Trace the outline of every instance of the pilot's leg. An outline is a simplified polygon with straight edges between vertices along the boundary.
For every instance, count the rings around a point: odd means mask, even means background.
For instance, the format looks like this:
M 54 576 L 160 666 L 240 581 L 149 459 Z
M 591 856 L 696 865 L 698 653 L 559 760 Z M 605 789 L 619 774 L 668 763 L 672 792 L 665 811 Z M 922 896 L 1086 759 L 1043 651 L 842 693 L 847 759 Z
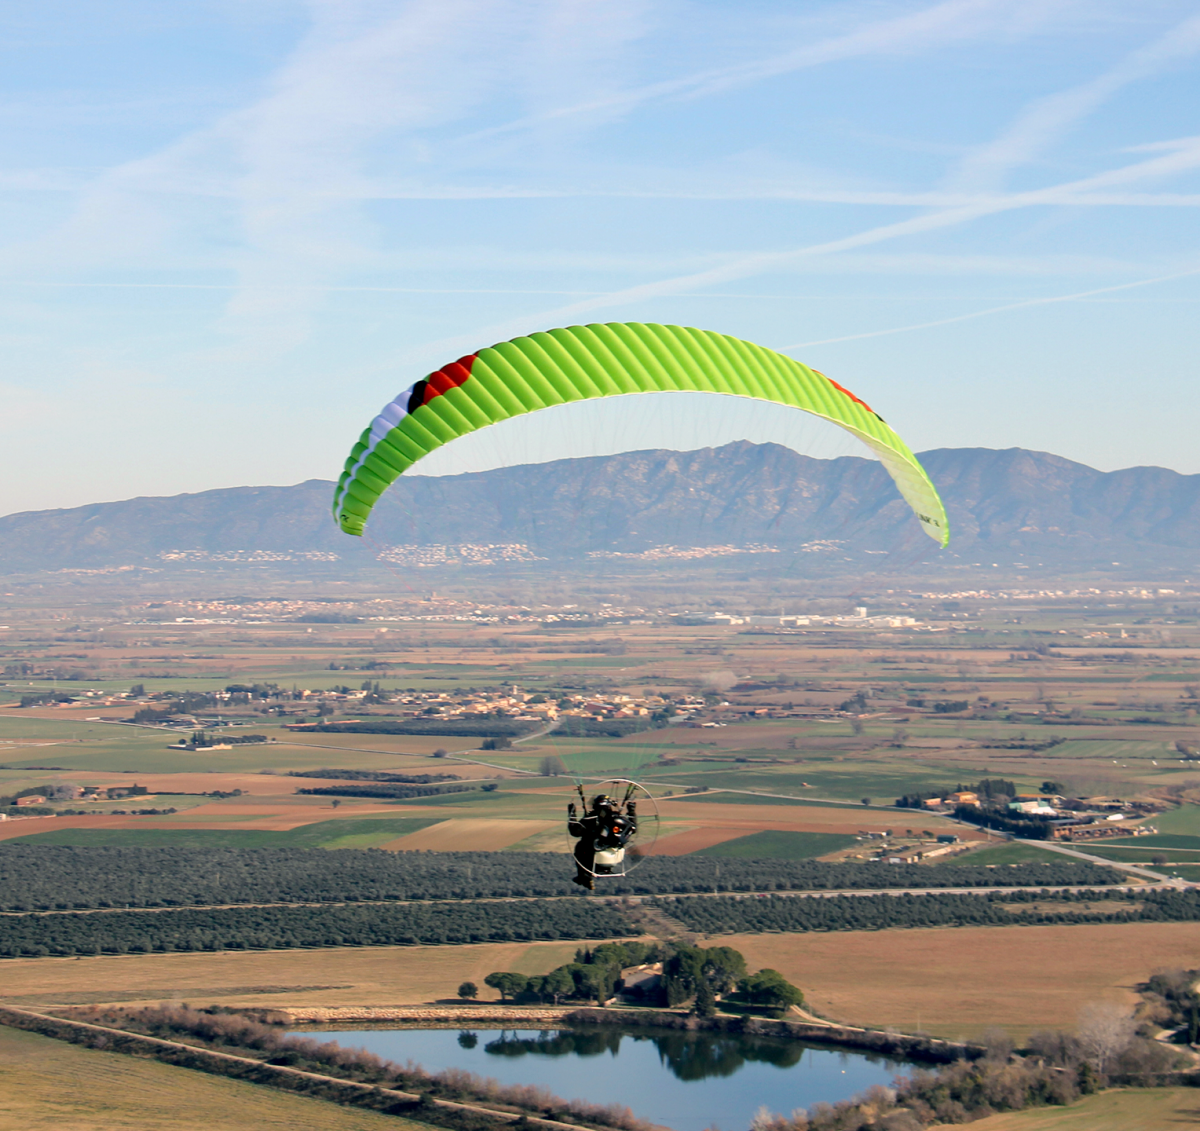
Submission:
M 594 864 L 594 852 L 582 837 L 576 845 L 573 853 L 577 868 L 577 873 L 573 880 L 574 883 L 589 890 L 595 890 L 594 878 L 592 871 Z

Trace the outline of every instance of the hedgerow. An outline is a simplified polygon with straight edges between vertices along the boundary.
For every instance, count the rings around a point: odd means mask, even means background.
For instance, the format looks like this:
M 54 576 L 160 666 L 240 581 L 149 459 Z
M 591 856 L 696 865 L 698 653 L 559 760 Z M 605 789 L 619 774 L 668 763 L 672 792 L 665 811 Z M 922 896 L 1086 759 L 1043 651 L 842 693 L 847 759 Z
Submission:
M 578 894 L 560 854 L 467 852 L 413 853 L 344 849 L 177 847 L 77 847 L 9 842 L 0 844 L 0 910 L 15 911 L 253 903 L 534 897 Z M 781 891 L 1013 886 L 1108 885 L 1121 881 L 1115 870 L 1082 862 L 1036 863 L 1002 867 L 961 866 L 952 869 L 870 863 L 832 864 L 811 862 L 698 857 L 651 857 L 628 877 L 601 880 L 604 895 L 761 891 Z
M 585 914 L 577 901 L 526 901 L 512 902 L 251 907 L 33 914 L 6 917 L 0 924 L 0 957 L 137 953 L 148 952 L 411 944 L 432 945 L 486 942 L 619 937 L 637 933 L 624 917 L 605 903 L 588 906 Z

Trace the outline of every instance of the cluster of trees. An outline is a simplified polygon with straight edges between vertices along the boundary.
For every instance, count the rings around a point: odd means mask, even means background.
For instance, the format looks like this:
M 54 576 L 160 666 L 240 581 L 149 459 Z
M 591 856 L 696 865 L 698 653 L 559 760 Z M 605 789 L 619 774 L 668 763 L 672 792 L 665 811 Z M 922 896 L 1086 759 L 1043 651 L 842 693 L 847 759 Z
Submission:
M 78 787 L 70 783 L 57 782 L 39 786 L 35 786 L 26 788 L 9 795 L 0 796 L 0 807 L 8 807 L 15 806 L 18 798 L 37 796 L 45 797 L 48 801 L 67 800 L 74 798 L 78 791 Z M 143 794 L 148 791 L 141 789 Z
M 403 719 L 382 718 L 328 723 L 294 724 L 290 729 L 318 732 L 408 735 L 424 735 L 477 738 L 492 737 L 520 737 L 537 729 L 539 723 L 498 718 L 476 720 L 428 718 Z
M 35 815 L 94 815 L 96 811 L 70 808 L 56 809 L 40 805 L 16 805 L 19 798 L 41 796 L 51 803 L 74 799 L 79 793 L 81 788 L 73 783 L 60 781 L 41 786 L 30 787 L 6 796 L 0 796 L 0 811 L 8 815 L 30 816 Z M 112 815 L 152 815 L 173 814 L 178 810 L 171 808 L 154 808 L 110 810 Z M 145 796 L 149 792 L 146 787 L 135 784 L 129 787 L 110 791 L 110 797 L 128 797 Z
M 455 774 L 400 774 L 380 771 L 352 769 L 348 770 L 323 768 L 309 771 L 290 771 L 288 776 L 307 778 L 359 781 L 390 782 L 412 784 L 429 784 L 438 782 L 458 780 Z
M 1050 819 L 1029 815 L 1019 816 L 1000 809 L 980 809 L 963 805 L 955 808 L 955 818 L 986 828 L 1009 833 L 1020 838 L 1032 840 L 1048 839 L 1051 831 Z
M 1200 1040 L 1200 996 L 1196 989 L 1200 970 L 1176 970 L 1157 972 L 1141 988 L 1148 1020 L 1162 1027 L 1175 1029 L 1175 1040 L 1194 1045 Z
M 398 800 L 474 791 L 480 788 L 477 784 L 422 785 L 410 785 L 379 783 L 370 785 L 346 785 L 300 788 L 296 790 L 298 794 L 346 797 L 362 797 L 381 798 Z M 496 788 L 495 783 L 489 783 L 492 789 Z
M 590 905 L 585 916 L 574 901 L 535 901 L 469 902 L 434 904 L 390 904 L 184 909 L 19 915 L 6 920 L 0 943 L 0 957 L 242 949 L 391 945 L 434 945 L 543 939 L 583 939 L 627 936 L 637 932 L 623 916 L 605 904 Z
M 779 1015 L 792 1006 L 803 1004 L 803 994 L 776 970 L 768 968 L 750 974 L 741 952 L 726 946 L 704 948 L 675 944 L 670 955 L 663 964 L 662 989 L 665 1005 L 674 1006 L 692 1003 L 692 1011 L 700 1017 L 712 1016 L 717 1010 L 717 997 L 721 996 L 723 1009 L 735 1007 Z
M 960 783 L 952 789 L 948 786 L 940 790 L 925 790 L 904 795 L 896 800 L 896 806 L 906 808 L 922 808 L 925 801 L 934 798 L 944 798 L 950 793 L 967 791 L 973 792 L 979 797 L 981 804 L 988 806 L 997 805 L 1005 806 L 1014 799 L 1018 791 L 1015 783 L 1004 779 L 984 779 L 974 785 L 964 786 Z
M 544 1088 L 526 1085 L 504 1085 L 457 1068 L 433 1074 L 410 1062 L 402 1066 L 362 1049 L 344 1048 L 333 1041 L 320 1042 L 311 1038 L 287 1034 L 282 1024 L 267 1023 L 215 1006 L 200 1011 L 184 1006 L 163 1005 L 141 1009 L 90 1009 L 79 1018 L 89 1023 L 168 1040 L 183 1042 L 341 1079 L 417 1094 L 425 1101 L 407 1112 L 388 1108 L 393 1114 L 412 1115 L 422 1123 L 449 1127 L 459 1131 L 489 1131 L 510 1124 L 469 1113 L 458 1115 L 429 1101 L 436 1099 L 515 1108 L 530 1115 L 629 1131 L 649 1131 L 648 1125 L 635 1118 L 627 1106 L 562 1100 Z M 339 1102 L 362 1102 L 363 1092 L 325 1096 Z M 364 1093 L 368 1107 L 372 1092 Z
M 214 712 L 224 706 L 213 692 L 182 691 L 165 700 L 160 707 L 144 707 L 135 712 L 131 719 L 135 723 L 145 723 L 152 724 L 177 715 L 194 715 L 201 712 Z
M 785 1012 L 789 1007 L 802 1005 L 804 1000 L 802 992 L 790 983 L 775 969 L 765 968 L 738 981 L 737 992 L 732 996 L 732 1000 L 763 1008 L 771 1012 Z
M 661 711 L 649 716 L 622 718 L 604 718 L 600 719 L 577 716 L 567 716 L 559 719 L 558 724 L 555 728 L 555 735 L 570 737 L 621 737 L 654 729 L 658 729 L 669 725 L 670 716 Z
M 379 850 L 274 848 L 59 846 L 0 841 L 0 910 L 16 911 L 224 904 L 380 900 L 471 899 L 578 894 L 563 859 L 554 854 L 448 853 L 396 853 Z M 851 864 L 684 856 L 652 858 L 629 877 L 602 881 L 604 892 L 615 895 L 739 891 L 842 890 L 893 888 L 1102 885 L 1120 882 L 1119 872 L 1084 862 L 1016 865 L 1000 868 L 966 866 L 942 869 L 916 865 Z
M 56 690 L 42 692 L 28 693 L 21 696 L 19 706 L 25 708 L 51 705 L 61 702 L 69 702 L 72 698 L 71 693 Z
M 621 987 L 621 972 L 623 968 L 662 960 L 663 953 L 658 945 L 639 942 L 604 943 L 593 949 L 577 949 L 574 961 L 559 967 L 547 974 L 529 976 L 514 972 L 498 971 L 485 976 L 484 983 L 501 994 L 502 999 L 527 1003 L 550 1002 L 556 1005 L 565 1000 L 595 1001 L 601 1003 L 610 999 Z
M 281 697 L 281 690 L 278 684 L 271 682 L 255 682 L 251 684 L 231 684 L 226 686 L 224 690 L 231 697 L 230 702 L 244 704 L 256 699 L 267 700 Z
M 1068 740 L 1060 736 L 1056 736 L 1045 740 L 1026 740 L 1022 739 L 1007 741 L 993 739 L 986 742 L 986 747 L 990 749 L 1017 749 L 1038 752 L 1053 748 L 1066 742 Z M 1043 789 L 1043 792 L 1054 793 L 1063 793 L 1063 787 L 1061 783 L 1056 783 L 1059 788 L 1048 790 Z
M 219 735 L 214 735 L 204 731 L 196 731 L 192 733 L 191 743 L 198 748 L 211 747 L 219 744 L 230 745 L 242 745 L 267 743 L 268 739 L 266 735 L 255 734 L 237 735 L 223 733 Z
M 174 807 L 161 808 L 149 807 L 151 808 L 127 809 L 113 809 L 107 811 L 109 815 L 117 816 L 128 815 L 170 815 L 179 811 Z M 23 813 L 52 812 L 60 816 L 87 815 L 92 816 L 96 815 L 96 810 L 66 808 L 55 810 L 47 810 L 23 808 L 19 811 Z
M 634 941 L 602 944 L 594 948 L 577 950 L 575 960 L 541 976 L 504 971 L 491 973 L 483 980 L 504 999 L 522 1003 L 576 1001 L 606 1002 L 622 990 L 643 1004 L 676 1007 L 690 1003 L 699 1017 L 715 1014 L 718 995 L 741 1006 L 776 1013 L 803 1002 L 803 994 L 774 970 L 766 969 L 750 975 L 743 954 L 728 946 L 702 948 L 676 942 L 665 946 Z M 648 991 L 636 985 L 625 991 L 622 970 L 651 963 L 661 963 L 661 976 Z M 474 997 L 478 989 L 470 982 L 460 987 L 460 996 Z
M 1110 890 L 1063 892 L 1016 891 L 967 894 L 944 892 L 916 895 L 834 896 L 819 898 L 765 896 L 756 898 L 719 896 L 661 900 L 664 910 L 692 930 L 710 934 L 780 931 L 784 932 L 885 929 L 899 927 L 970 926 L 1018 924 L 1160 921 L 1194 921 L 1200 918 L 1200 892 L 1169 890 L 1132 893 Z M 1103 909 L 1071 906 L 1102 901 L 1111 906 Z M 1027 910 L 1008 906 L 1023 903 L 1034 905 Z M 1058 906 L 1052 911 L 1044 906 L 1051 901 Z
M 663 1003 L 672 1007 L 692 1002 L 697 1015 L 708 1016 L 715 1012 L 716 995 L 727 994 L 747 976 L 747 968 L 744 957 L 736 949 L 729 947 L 700 948 L 676 943 L 663 964 L 661 984 Z

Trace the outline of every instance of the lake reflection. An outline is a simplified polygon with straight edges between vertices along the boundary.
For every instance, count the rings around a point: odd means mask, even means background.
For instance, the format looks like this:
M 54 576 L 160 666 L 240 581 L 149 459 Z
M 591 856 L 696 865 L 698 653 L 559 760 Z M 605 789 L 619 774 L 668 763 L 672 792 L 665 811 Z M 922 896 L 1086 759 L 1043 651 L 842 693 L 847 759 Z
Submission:
M 671 1031 L 651 1036 L 624 1034 L 618 1030 L 604 1029 L 593 1031 L 562 1031 L 538 1032 L 532 1038 L 506 1033 L 484 1045 L 487 1054 L 509 1057 L 532 1055 L 554 1057 L 569 1056 L 588 1057 L 607 1053 L 618 1055 L 622 1040 L 650 1040 L 657 1049 L 660 1061 L 680 1081 L 691 1081 L 733 1076 L 749 1061 L 764 1063 L 780 1068 L 789 1068 L 799 1063 L 808 1047 L 801 1043 L 748 1037 Z M 464 1033 L 463 1038 L 475 1035 Z
M 745 1131 L 760 1105 L 785 1114 L 821 1101 L 836 1102 L 876 1084 L 887 1084 L 907 1066 L 866 1054 L 812 1046 L 793 1041 L 737 1035 L 656 1030 L 625 1032 L 608 1027 L 582 1030 L 353 1030 L 302 1034 L 366 1049 L 400 1063 L 410 1060 L 433 1072 L 456 1066 L 510 1084 L 543 1085 L 563 1098 L 625 1104 L 641 1117 L 680 1131 L 703 1131 L 714 1126 L 726 1131 Z

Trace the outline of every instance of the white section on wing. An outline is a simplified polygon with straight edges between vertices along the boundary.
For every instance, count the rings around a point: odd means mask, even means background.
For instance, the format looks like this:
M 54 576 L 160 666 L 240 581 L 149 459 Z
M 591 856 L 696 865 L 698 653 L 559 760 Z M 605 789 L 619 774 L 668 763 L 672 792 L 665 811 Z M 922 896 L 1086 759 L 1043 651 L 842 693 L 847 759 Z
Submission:
M 342 512 L 341 504 L 345 491 L 367 459 L 392 429 L 396 427 L 407 414 L 407 405 L 415 387 L 415 382 L 385 406 L 373 421 L 365 450 L 355 462 L 345 473 L 335 496 L 335 515 L 340 522 Z

